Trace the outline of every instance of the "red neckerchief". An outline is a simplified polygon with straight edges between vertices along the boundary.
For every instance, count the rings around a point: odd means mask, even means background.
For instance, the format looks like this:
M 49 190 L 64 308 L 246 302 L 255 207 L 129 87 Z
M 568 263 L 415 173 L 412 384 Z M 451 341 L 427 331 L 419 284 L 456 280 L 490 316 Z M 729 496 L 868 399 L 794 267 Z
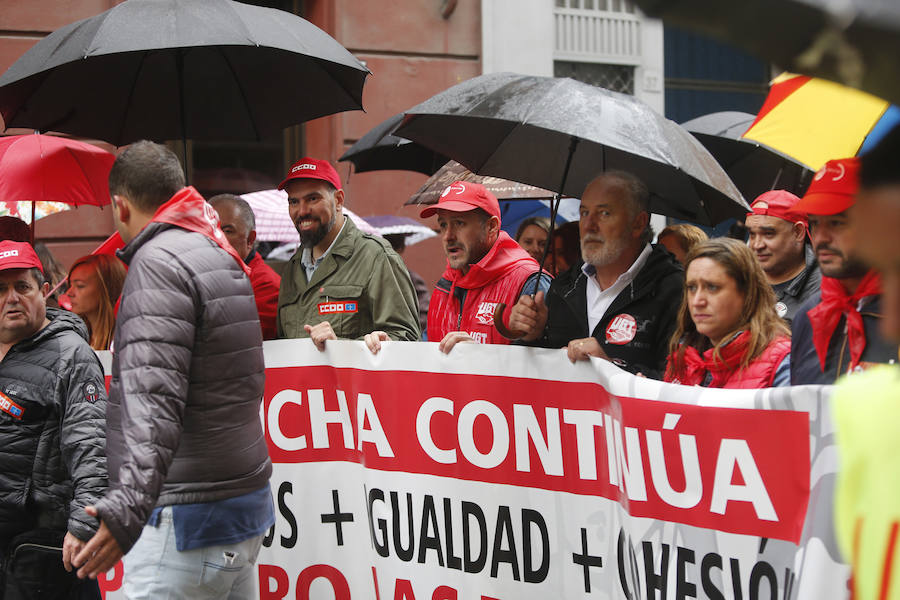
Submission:
M 206 236 L 229 254 L 249 277 L 250 273 L 249 268 L 228 242 L 219 225 L 218 215 L 215 210 L 191 185 L 179 191 L 169 200 L 158 208 L 151 221 L 169 224 Z
M 715 356 L 712 348 L 705 351 L 702 355 L 692 346 L 687 347 L 684 354 L 684 360 L 685 366 L 683 376 L 678 378 L 680 383 L 684 385 L 700 385 L 703 381 L 705 375 L 708 371 L 712 376 L 712 381 L 709 387 L 715 388 L 720 387 L 730 374 L 738 369 L 749 345 L 750 331 L 743 331 L 729 342 L 720 348 L 719 356 Z
M 870 270 L 864 277 L 853 294 L 849 296 L 838 279 L 822 276 L 821 281 L 821 302 L 807 313 L 813 330 L 813 343 L 823 371 L 824 371 L 828 346 L 842 314 L 846 315 L 847 331 L 851 360 L 850 369 L 856 368 L 866 345 L 865 333 L 862 318 L 857 308 L 862 298 L 881 294 L 880 277 L 875 270 Z

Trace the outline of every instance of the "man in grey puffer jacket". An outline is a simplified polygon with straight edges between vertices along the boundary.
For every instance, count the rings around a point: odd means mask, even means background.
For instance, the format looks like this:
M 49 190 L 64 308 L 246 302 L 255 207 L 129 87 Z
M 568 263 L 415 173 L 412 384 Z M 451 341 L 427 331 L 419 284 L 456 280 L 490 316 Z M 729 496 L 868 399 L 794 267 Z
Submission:
M 219 229 L 216 213 L 192 187 L 185 188 L 180 162 L 169 149 L 150 142 L 137 142 L 121 153 L 111 169 L 109 185 L 117 227 L 126 245 L 118 254 L 130 266 L 122 293 L 113 348 L 112 376 L 107 417 L 110 492 L 87 511 L 100 514 L 100 531 L 76 558 L 80 576 L 96 577 L 126 553 L 124 589 L 127 598 L 239 598 L 255 596 L 255 562 L 264 532 L 275 522 L 269 482 L 272 469 L 259 417 L 264 378 L 261 332 L 253 292 L 244 265 Z
M 71 569 L 71 559 L 98 528 L 98 520 L 85 512 L 85 507 L 95 502 L 107 489 L 104 418 L 106 405 L 102 366 L 87 341 L 87 329 L 82 319 L 71 313 L 46 307 L 44 295 L 49 291 L 38 256 L 28 243 L 0 241 L 0 466 L 0 562 L 5 568 L 1 574 L 7 597 L 56 597 L 70 589 L 78 580 L 63 571 Z M 44 551 L 34 552 L 34 543 L 45 547 Z M 46 547 L 63 548 L 55 552 L 46 552 Z

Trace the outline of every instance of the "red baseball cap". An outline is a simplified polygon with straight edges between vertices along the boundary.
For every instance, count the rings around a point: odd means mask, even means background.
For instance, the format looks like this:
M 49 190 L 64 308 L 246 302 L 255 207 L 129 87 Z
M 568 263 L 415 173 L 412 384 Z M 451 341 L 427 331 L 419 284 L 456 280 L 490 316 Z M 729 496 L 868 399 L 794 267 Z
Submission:
M 337 189 L 342 189 L 341 181 L 337 171 L 328 161 L 316 159 L 308 157 L 304 157 L 293 164 L 286 177 L 279 185 L 277 189 L 282 190 L 289 181 L 296 179 L 316 179 L 326 181 L 330 183 Z
M 840 213 L 853 206 L 859 186 L 859 159 L 854 157 L 828 161 L 815 175 L 805 195 L 794 207 L 795 211 L 807 214 L 826 215 L 832 215 Z
M 799 197 L 785 190 L 773 190 L 764 193 L 757 197 L 751 205 L 751 211 L 746 216 L 756 215 L 776 217 L 791 222 L 802 222 L 806 223 L 807 219 L 805 214 L 794 210 L 795 205 L 800 201 Z
M 446 188 L 442 193 L 437 204 L 429 206 L 421 211 L 420 217 L 425 218 L 432 216 L 440 209 L 458 212 L 465 212 L 480 208 L 492 216 L 496 216 L 500 220 L 500 210 L 497 198 L 482 185 L 477 183 L 457 181 Z
M 9 269 L 30 268 L 38 268 L 43 274 L 43 266 L 32 246 L 26 242 L 18 242 L 7 240 L 0 242 L 0 271 Z

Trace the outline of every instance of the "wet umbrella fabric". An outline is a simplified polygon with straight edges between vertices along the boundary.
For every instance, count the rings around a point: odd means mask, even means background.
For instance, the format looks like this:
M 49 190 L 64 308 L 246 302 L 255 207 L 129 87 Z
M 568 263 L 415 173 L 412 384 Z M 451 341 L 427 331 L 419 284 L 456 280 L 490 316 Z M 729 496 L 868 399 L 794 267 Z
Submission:
M 315 25 L 287 12 L 225 0 L 128 0 L 98 15 L 60 28 L 33 46 L 0 77 L 0 112 L 7 127 L 26 127 L 44 131 L 59 131 L 123 145 L 141 139 L 163 140 L 180 139 L 259 140 L 279 135 L 285 127 L 336 112 L 361 109 L 362 86 L 369 71 L 353 55 Z
M 436 172 L 406 201 L 404 205 L 435 204 L 448 186 L 457 181 L 478 183 L 482 185 L 500 200 L 549 199 L 554 198 L 554 193 L 548 190 L 531 185 L 487 175 L 477 175 L 456 161 L 450 161 Z
M 405 244 L 407 247 L 430 238 L 438 236 L 436 232 L 415 220 L 408 217 L 396 215 L 378 215 L 365 217 L 365 221 L 382 237 L 389 235 L 405 235 Z
M 763 193 L 775 189 L 785 189 L 801 197 L 811 181 L 814 171 L 794 159 L 755 141 L 744 139 L 743 135 L 756 118 L 754 114 L 732 111 L 726 111 L 704 115 L 683 123 L 682 126 L 693 134 L 716 159 L 746 199 L 751 201 Z
M 900 67 L 900 3 L 893 0 L 758 0 L 752 2 L 724 2 L 720 0 L 634 0 L 648 16 L 662 18 L 668 23 L 696 30 L 741 47 L 783 68 L 813 76 L 825 78 L 867 91 L 895 103 L 900 103 L 900 79 L 896 75 Z
M 338 161 L 350 161 L 358 173 L 383 170 L 406 170 L 431 175 L 440 169 L 449 159 L 419 144 L 392 134 L 403 118 L 404 114 L 400 113 L 384 121 L 369 131 L 354 144 L 340 157 Z
M 651 211 L 702 224 L 714 224 L 746 213 L 750 209 L 721 167 L 693 136 L 637 99 L 569 79 L 529 76 L 510 73 L 487 74 L 458 84 L 406 112 L 405 120 L 395 133 L 451 157 L 480 175 L 491 175 L 534 185 L 579 198 L 587 184 L 601 172 L 617 169 L 629 171 L 646 183 L 651 193 Z

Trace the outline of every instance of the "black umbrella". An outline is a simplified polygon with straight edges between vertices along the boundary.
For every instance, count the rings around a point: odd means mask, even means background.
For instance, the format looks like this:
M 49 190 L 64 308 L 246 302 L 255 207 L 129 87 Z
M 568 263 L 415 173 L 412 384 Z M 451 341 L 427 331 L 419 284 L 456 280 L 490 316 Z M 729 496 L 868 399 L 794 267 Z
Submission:
M 338 161 L 351 161 L 356 172 L 362 172 L 384 170 L 407 170 L 432 175 L 440 169 L 449 159 L 423 146 L 404 138 L 393 135 L 393 131 L 400 123 L 403 117 L 403 112 L 389 118 L 370 130 L 354 144 L 340 157 Z
M 755 141 L 744 139 L 742 135 L 756 119 L 755 115 L 741 112 L 728 111 L 707 114 L 683 123 L 682 127 L 691 132 L 716 159 L 746 199 L 751 201 L 761 194 L 774 189 L 784 189 L 801 197 L 811 181 L 813 171 L 797 161 Z
M 279 134 L 287 126 L 337 112 L 360 109 L 363 83 L 369 72 L 353 55 L 316 26 L 290 13 L 226 0 L 128 0 L 98 15 L 61 28 L 34 45 L 0 77 L 0 112 L 7 126 L 66 132 L 122 145 L 144 138 L 154 140 L 179 139 L 259 140 Z
M 458 84 L 409 110 L 395 134 L 410 139 L 458 161 L 479 175 L 491 175 L 548 189 L 579 198 L 588 182 L 602 172 L 617 169 L 629 171 L 644 181 L 651 192 L 651 211 L 698 223 L 713 224 L 745 214 L 749 208 L 740 193 L 712 156 L 690 133 L 633 97 L 568 79 L 497 73 L 483 75 Z
M 900 2 L 892 0 L 755 0 L 746 2 L 715 0 L 634 0 L 649 16 L 663 18 L 667 23 L 700 31 L 741 47 L 790 71 L 821 77 L 862 89 L 895 103 L 900 103 L 900 79 L 896 76 L 900 68 Z

